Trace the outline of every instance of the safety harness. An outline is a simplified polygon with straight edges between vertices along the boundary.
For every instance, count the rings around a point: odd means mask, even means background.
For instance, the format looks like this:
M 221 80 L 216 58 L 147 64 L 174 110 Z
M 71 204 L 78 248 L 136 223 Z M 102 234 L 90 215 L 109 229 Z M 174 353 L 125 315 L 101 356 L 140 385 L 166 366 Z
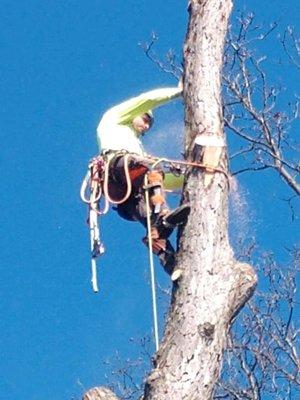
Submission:
M 80 193 L 82 201 L 88 205 L 88 222 L 90 230 L 91 260 L 91 280 L 93 291 L 98 292 L 97 270 L 96 259 L 105 253 L 105 248 L 101 238 L 100 227 L 98 221 L 98 217 L 104 215 L 108 212 L 110 204 L 118 205 L 124 203 L 130 196 L 132 189 L 132 180 L 134 180 L 136 172 L 130 173 L 129 166 L 129 161 L 130 153 L 124 152 L 109 152 L 109 153 L 94 157 L 89 163 L 87 173 L 81 185 Z M 159 164 L 163 164 L 170 171 L 177 174 L 183 174 L 186 167 L 190 167 L 199 168 L 211 173 L 218 172 L 224 174 L 229 182 L 227 172 L 220 168 L 194 162 L 181 161 L 164 158 L 157 158 L 151 157 L 152 165 L 147 174 L 147 169 L 143 170 L 144 176 L 144 186 L 147 214 L 147 223 L 150 273 L 151 279 L 152 303 L 155 345 L 157 351 L 159 346 L 156 290 L 153 255 L 153 244 L 151 230 L 151 213 L 156 214 L 160 212 L 160 208 L 159 201 L 156 206 L 152 201 L 153 212 L 151 208 L 150 196 L 149 192 L 151 188 L 154 195 L 159 197 L 159 187 L 149 181 L 149 175 Z M 113 198 L 109 191 L 110 168 L 112 160 L 119 155 L 124 157 L 124 172 L 126 180 L 126 192 L 122 198 L 118 199 Z
M 82 201 L 88 205 L 88 222 L 90 230 L 92 284 L 94 292 L 99 292 L 97 281 L 96 259 L 100 256 L 104 254 L 105 250 L 104 244 L 101 240 L 101 235 L 98 217 L 106 214 L 109 210 L 109 204 L 118 205 L 127 201 L 130 196 L 132 189 L 132 180 L 134 180 L 136 172 L 129 171 L 129 159 L 131 154 L 127 152 L 119 151 L 117 152 L 109 152 L 105 154 L 94 157 L 89 163 L 87 173 L 81 185 L 80 194 Z M 163 165 L 165 170 L 171 171 L 177 174 L 184 174 L 186 167 L 193 167 L 203 169 L 210 173 L 219 172 L 225 174 L 228 180 L 228 175 L 223 169 L 195 162 L 191 162 L 152 157 L 147 156 L 147 161 L 150 161 L 152 165 L 150 169 L 145 168 L 142 172 L 145 176 L 144 186 L 147 210 L 151 214 L 151 207 L 149 198 L 147 202 L 147 192 L 149 196 L 149 188 L 153 189 L 154 197 L 159 197 L 159 186 L 152 183 L 149 184 L 148 175 L 159 165 Z M 123 197 L 117 199 L 112 196 L 109 190 L 110 169 L 112 160 L 117 156 L 124 156 L 124 172 L 126 180 L 126 191 Z M 152 251 L 152 246 L 150 227 L 148 227 L 148 236 L 149 250 Z M 159 201 L 153 208 L 154 215 L 160 212 L 160 208 Z
M 98 217 L 104 215 L 108 212 L 110 204 L 117 205 L 121 204 L 127 201 L 132 191 L 132 180 L 134 180 L 137 174 L 145 174 L 148 168 L 142 167 L 142 171 L 134 171 L 130 174 L 129 167 L 129 161 L 130 153 L 124 152 L 110 152 L 105 154 L 94 157 L 89 163 L 87 173 L 81 185 L 80 194 L 82 201 L 88 205 L 88 222 L 90 230 L 91 254 L 91 266 L 92 278 L 91 280 L 94 293 L 99 291 L 97 280 L 96 258 L 104 254 L 105 248 L 100 235 L 100 229 Z M 110 169 L 112 160 L 118 156 L 124 156 L 124 171 L 126 183 L 126 191 L 122 198 L 117 199 L 112 196 L 109 189 Z M 153 186 L 149 185 L 148 181 L 144 188 L 148 194 L 148 189 Z M 151 162 L 156 163 L 155 158 Z M 157 206 L 154 212 L 158 211 Z

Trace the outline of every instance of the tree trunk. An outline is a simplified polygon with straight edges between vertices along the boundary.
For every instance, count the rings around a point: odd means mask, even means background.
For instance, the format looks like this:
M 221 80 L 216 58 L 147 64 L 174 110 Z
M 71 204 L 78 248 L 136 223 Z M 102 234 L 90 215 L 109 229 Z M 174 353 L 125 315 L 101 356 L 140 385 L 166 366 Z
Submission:
M 118 400 L 118 399 L 114 393 L 109 389 L 104 387 L 102 387 L 98 386 L 100 387 L 95 387 L 86 392 L 83 397 L 82 400 Z
M 218 378 L 228 330 L 232 319 L 253 293 L 257 278 L 251 266 L 235 260 L 228 238 L 228 212 L 227 208 L 229 184 L 227 166 L 227 155 L 223 130 L 223 124 L 221 94 L 221 76 L 223 49 L 228 21 L 232 5 L 230 0 L 191 0 L 189 4 L 190 18 L 184 50 L 184 60 L 185 64 L 184 85 L 186 140 L 185 156 L 187 160 L 209 165 L 208 169 L 191 168 L 187 173 L 182 202 L 190 202 L 191 212 L 187 223 L 179 236 L 179 249 L 175 268 L 182 269 L 181 277 L 174 285 L 170 310 L 167 320 L 164 337 L 155 359 L 155 367 L 147 379 L 143 400 L 208 400 L 212 398 L 215 383 Z M 94 400 L 99 397 L 89 397 Z
M 207 400 L 212 398 L 214 385 L 219 375 L 223 350 L 226 344 L 226 336 L 232 319 L 253 293 L 256 282 L 256 276 L 251 266 L 235 260 L 228 238 L 228 211 L 227 207 L 229 184 L 227 170 L 227 155 L 223 130 L 221 91 L 221 75 L 223 48 L 231 6 L 231 0 L 194 0 L 189 3 L 190 18 L 184 50 L 185 73 L 184 86 L 186 138 L 186 159 L 213 167 L 207 170 L 192 168 L 188 172 L 182 200 L 191 204 L 191 213 L 188 221 L 180 235 L 176 268 L 182 269 L 182 275 L 174 286 L 170 312 L 168 316 L 163 340 L 155 360 L 155 368 L 148 377 L 145 388 L 144 400 Z M 196 135 L 198 142 L 201 146 L 195 144 Z

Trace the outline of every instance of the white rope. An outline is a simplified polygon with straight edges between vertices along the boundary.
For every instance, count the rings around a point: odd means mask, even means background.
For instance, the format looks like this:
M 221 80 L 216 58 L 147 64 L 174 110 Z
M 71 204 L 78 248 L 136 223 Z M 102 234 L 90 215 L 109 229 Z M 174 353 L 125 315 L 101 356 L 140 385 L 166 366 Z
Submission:
M 91 176 L 90 170 L 88 170 L 88 171 L 82 182 L 82 184 L 80 190 L 80 196 L 82 201 L 87 204 L 90 204 L 90 199 L 86 198 L 86 191 L 88 184 L 90 180 L 90 176 Z
M 97 222 L 97 215 L 96 211 L 91 208 L 90 209 L 89 218 L 90 232 L 91 254 L 91 281 L 93 289 L 93 290 L 96 294 L 99 290 L 97 280 L 97 271 L 96 258 L 93 254 L 93 253 L 95 249 L 95 243 L 97 246 L 100 239 L 99 230 Z
M 154 330 L 155 346 L 157 352 L 159 349 L 158 325 L 157 308 L 156 291 L 155 278 L 154 265 L 152 247 L 153 249 L 151 230 L 151 216 L 150 207 L 149 194 L 147 174 L 145 176 L 145 196 L 147 212 L 147 223 L 148 237 L 149 259 L 150 270 L 151 280 L 152 302 L 153 316 Z

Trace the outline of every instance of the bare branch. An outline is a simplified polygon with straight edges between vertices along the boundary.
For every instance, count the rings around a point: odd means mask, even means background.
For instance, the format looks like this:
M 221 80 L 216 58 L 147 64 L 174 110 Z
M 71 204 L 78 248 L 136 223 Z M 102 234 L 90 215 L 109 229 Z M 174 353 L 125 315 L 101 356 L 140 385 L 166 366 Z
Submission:
M 173 75 L 177 80 L 181 77 L 183 70 L 182 66 L 178 64 L 176 55 L 174 51 L 170 49 L 165 56 L 166 60 L 164 61 L 158 56 L 156 54 L 154 50 L 154 46 L 158 40 L 158 36 L 153 32 L 151 36 L 151 41 L 144 43 L 139 43 L 140 47 L 142 48 L 145 53 L 146 57 L 158 67 L 162 71 L 169 74 Z
M 246 172 L 254 172 L 261 171 L 272 167 L 270 166 L 264 165 L 266 166 L 258 167 L 254 167 L 252 168 L 250 167 L 238 170 L 231 173 L 232 177 L 233 176 Z
M 288 27 L 285 31 L 281 40 L 281 43 L 285 52 L 292 63 L 299 69 L 300 69 L 300 42 L 298 37 L 297 39 L 295 35 L 294 28 L 292 27 Z
M 295 322 L 300 322 L 292 319 L 296 301 L 296 278 L 299 271 L 299 251 L 295 249 L 290 252 L 292 258 L 289 265 L 279 266 L 274 260 L 271 254 L 264 254 L 259 261 L 261 277 L 267 287 L 262 291 L 257 291 L 255 296 L 248 305 L 245 313 L 237 320 L 236 325 L 232 330 L 228 343 L 222 377 L 218 384 L 215 398 L 241 399 L 259 399 L 268 395 L 278 400 L 287 400 L 287 395 L 291 398 L 297 398 L 297 394 L 300 390 L 300 362 L 297 348 L 299 344 L 299 330 L 295 326 Z
M 296 194 L 300 196 L 300 185 L 297 181 L 297 177 L 300 172 L 299 164 L 292 159 L 298 159 L 296 151 L 288 137 L 288 133 L 291 124 L 298 115 L 298 101 L 292 108 L 289 116 L 283 112 L 276 110 L 277 100 L 280 90 L 268 84 L 267 75 L 264 68 L 266 57 L 257 57 L 251 49 L 253 42 L 264 40 L 276 29 L 277 25 L 273 24 L 265 32 L 261 32 L 261 27 L 254 24 L 254 18 L 253 13 L 240 18 L 240 28 L 235 36 L 234 31 L 229 32 L 225 56 L 225 67 L 223 75 L 223 79 L 225 100 L 224 105 L 225 125 L 235 134 L 250 144 L 246 149 L 252 148 L 252 152 L 244 152 L 246 162 L 252 164 L 239 169 L 244 170 L 255 170 L 265 169 L 266 166 L 274 168 Z M 294 37 L 295 48 L 299 44 Z

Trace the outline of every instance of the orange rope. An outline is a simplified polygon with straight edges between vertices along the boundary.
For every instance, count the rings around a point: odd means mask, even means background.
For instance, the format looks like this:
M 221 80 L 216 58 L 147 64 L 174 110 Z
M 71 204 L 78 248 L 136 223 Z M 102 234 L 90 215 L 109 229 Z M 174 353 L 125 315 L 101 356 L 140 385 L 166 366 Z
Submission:
M 229 179 L 227 172 L 220 168 L 205 164 L 193 162 L 184 161 L 167 159 L 168 158 L 159 158 L 153 157 L 154 160 L 158 160 L 154 163 L 153 167 L 163 162 L 176 165 L 176 164 L 190 166 L 202 169 L 204 169 L 208 172 L 218 172 L 222 173 Z
M 105 164 L 104 175 L 103 182 L 99 175 L 99 167 L 96 162 L 90 164 L 90 173 L 84 180 L 81 189 L 81 197 L 84 202 L 89 204 L 91 208 L 99 214 L 103 214 L 107 213 L 109 207 L 109 203 L 116 204 L 121 204 L 128 200 L 132 190 L 132 183 L 130 177 L 128 160 L 130 156 L 128 153 L 124 155 L 124 173 L 125 173 L 127 189 L 124 197 L 118 200 L 112 198 L 109 192 L 109 168 L 112 160 L 116 153 L 114 153 L 113 156 L 109 157 Z M 151 157 L 146 157 L 153 162 L 152 168 L 154 168 L 161 163 L 167 163 L 171 165 L 183 165 L 203 169 L 210 173 L 218 172 L 224 174 L 229 182 L 229 177 L 226 171 L 221 168 L 195 162 L 177 160 L 173 160 L 166 158 L 160 158 L 149 156 Z M 96 205 L 104 193 L 105 200 L 105 204 L 104 208 L 101 212 Z M 91 195 L 89 199 L 86 198 L 85 191 L 88 184 L 90 180 Z

